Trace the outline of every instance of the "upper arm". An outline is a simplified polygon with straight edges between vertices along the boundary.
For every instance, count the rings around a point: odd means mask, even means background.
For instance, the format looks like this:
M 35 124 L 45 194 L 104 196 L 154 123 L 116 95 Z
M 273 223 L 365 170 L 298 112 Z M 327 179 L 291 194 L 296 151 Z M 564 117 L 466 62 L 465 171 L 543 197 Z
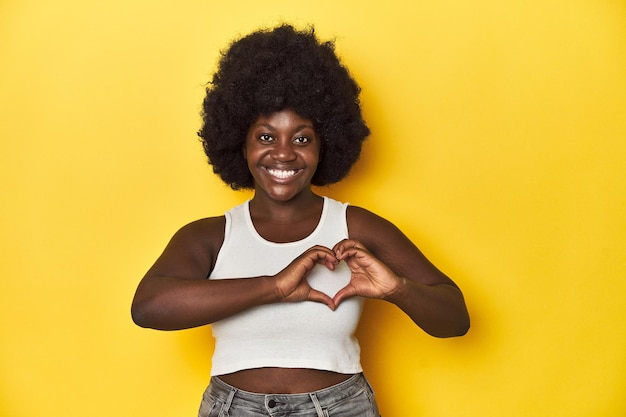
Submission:
M 214 267 L 218 252 L 223 242 L 224 236 L 225 220 L 224 216 L 219 216 L 196 221 L 186 225 L 176 232 L 159 257 L 146 274 L 144 279 L 154 276 L 162 276 L 197 279 L 206 279 Z
M 349 237 L 359 241 L 374 255 L 398 275 L 426 285 L 447 284 L 455 286 L 454 282 L 432 264 L 406 235 L 391 222 L 365 209 L 355 206 L 348 206 L 347 216 Z

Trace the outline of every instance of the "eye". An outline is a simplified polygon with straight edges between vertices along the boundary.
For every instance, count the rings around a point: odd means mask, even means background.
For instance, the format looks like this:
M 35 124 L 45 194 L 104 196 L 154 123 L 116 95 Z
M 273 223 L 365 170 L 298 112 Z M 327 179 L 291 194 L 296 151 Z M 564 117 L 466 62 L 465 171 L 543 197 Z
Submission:
M 299 136 L 294 138 L 294 142 L 298 144 L 305 144 L 310 142 L 310 140 L 308 137 L 304 136 Z
M 261 142 L 268 142 L 273 140 L 272 136 L 269 134 L 265 133 L 259 135 L 258 138 Z

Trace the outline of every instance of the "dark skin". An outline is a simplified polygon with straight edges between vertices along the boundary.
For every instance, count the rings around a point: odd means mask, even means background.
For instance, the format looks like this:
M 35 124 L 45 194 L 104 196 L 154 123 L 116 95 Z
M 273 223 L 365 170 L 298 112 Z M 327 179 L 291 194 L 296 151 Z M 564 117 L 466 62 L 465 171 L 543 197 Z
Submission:
M 259 305 L 274 303 L 312 301 L 322 303 L 334 310 L 345 299 L 355 296 L 385 300 L 398 306 L 422 329 L 433 336 L 448 337 L 466 334 L 469 327 L 469 317 L 462 294 L 453 281 L 432 265 L 411 241 L 394 224 L 362 208 L 349 205 L 347 213 L 349 237 L 331 248 L 316 246 L 307 250 L 275 276 L 263 275 L 249 279 L 208 280 L 224 238 L 224 216 L 199 220 L 180 229 L 139 284 L 132 307 L 133 320 L 141 326 L 165 330 L 183 329 L 209 324 Z M 267 240 L 280 243 L 301 240 L 310 234 L 318 224 L 324 200 L 311 190 L 310 181 L 319 159 L 321 141 L 316 136 L 311 122 L 286 109 L 267 117 L 261 117 L 250 128 L 243 151 L 255 180 L 255 194 L 250 203 L 250 213 L 257 232 Z M 351 376 L 329 371 L 293 368 L 256 368 L 219 376 L 226 382 L 246 391 L 268 393 L 298 393 L 319 390 L 341 382 Z M 351 281 L 332 298 L 310 287 L 304 277 L 318 263 L 332 270 L 340 262 L 346 262 L 352 271 Z

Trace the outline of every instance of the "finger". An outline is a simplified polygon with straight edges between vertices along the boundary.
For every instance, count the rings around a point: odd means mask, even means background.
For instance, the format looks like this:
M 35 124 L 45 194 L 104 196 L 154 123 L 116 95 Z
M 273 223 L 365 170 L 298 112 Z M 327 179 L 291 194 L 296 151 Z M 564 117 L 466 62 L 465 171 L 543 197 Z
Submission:
M 316 263 L 326 265 L 326 267 L 332 270 L 339 262 L 339 260 L 336 256 L 334 252 L 327 248 L 322 247 L 316 248 L 310 250 L 305 253 L 312 260 Z
M 352 239 L 344 239 L 338 243 L 333 247 L 333 251 L 336 255 L 338 259 L 342 260 L 346 258 L 349 251 L 354 254 L 356 250 L 366 250 L 362 243 L 356 240 Z
M 340 305 L 342 301 L 348 298 L 358 295 L 356 288 L 350 285 L 347 285 L 347 286 L 339 290 L 332 299 L 336 307 Z
M 341 252 L 341 254 L 337 256 L 338 259 L 350 263 L 351 260 L 359 261 L 367 258 L 371 254 L 363 248 L 357 247 L 350 247 Z
M 321 264 L 332 270 L 339 261 L 334 254 L 334 253 L 329 250 L 317 249 L 318 248 L 313 248 L 308 250 L 302 254 L 295 260 L 293 264 L 294 266 L 299 265 L 304 269 L 303 273 L 306 274 L 317 264 Z
M 311 289 L 307 298 L 310 301 L 318 302 L 319 303 L 324 304 L 334 311 L 336 308 L 336 304 L 333 299 L 331 299 L 328 295 L 317 290 L 311 288 Z
M 334 251 L 327 247 L 322 245 L 315 245 L 307 250 L 305 253 L 310 251 L 315 252 L 322 251 L 334 256 Z
M 333 246 L 332 251 L 336 254 L 340 251 L 341 251 L 343 247 L 346 243 L 350 241 L 350 239 L 344 239 L 340 241 Z

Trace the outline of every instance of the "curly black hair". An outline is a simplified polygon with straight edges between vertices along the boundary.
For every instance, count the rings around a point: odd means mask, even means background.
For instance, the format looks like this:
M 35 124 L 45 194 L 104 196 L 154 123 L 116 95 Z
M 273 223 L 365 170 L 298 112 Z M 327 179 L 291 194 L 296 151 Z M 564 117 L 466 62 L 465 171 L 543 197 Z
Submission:
M 362 117 L 359 98 L 360 88 L 336 55 L 333 41 L 322 42 L 318 40 L 312 27 L 299 31 L 286 24 L 270 29 L 259 30 L 233 42 L 221 56 L 217 70 L 207 88 L 202 110 L 203 125 L 198 133 L 209 162 L 222 180 L 234 189 L 254 189 L 254 181 L 242 152 L 246 136 L 251 124 L 261 116 L 268 116 L 278 111 L 289 109 L 312 121 L 316 132 L 322 141 L 321 156 L 311 184 L 320 186 L 338 182 L 346 176 L 354 163 L 358 160 L 363 142 L 370 132 Z

